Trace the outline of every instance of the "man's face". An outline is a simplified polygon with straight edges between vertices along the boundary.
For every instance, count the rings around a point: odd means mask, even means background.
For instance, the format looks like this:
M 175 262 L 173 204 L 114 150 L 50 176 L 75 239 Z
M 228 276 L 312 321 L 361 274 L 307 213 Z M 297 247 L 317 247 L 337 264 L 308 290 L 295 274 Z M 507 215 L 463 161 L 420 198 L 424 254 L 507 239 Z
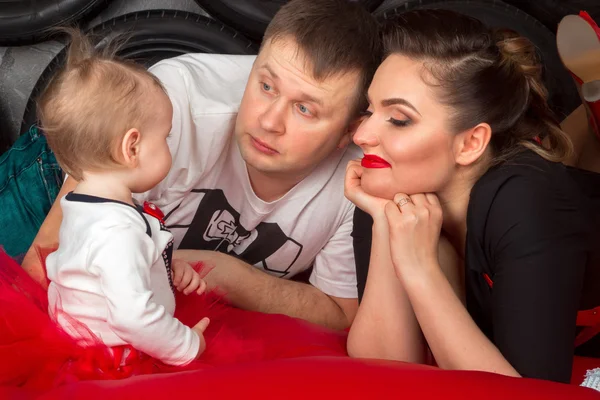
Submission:
M 302 179 L 311 172 L 314 167 L 339 147 L 344 147 L 350 139 L 349 125 L 353 122 L 353 111 L 357 96 L 356 83 L 359 79 L 359 72 L 347 72 L 318 81 L 312 77 L 310 66 L 292 39 L 283 38 L 265 43 L 253 66 L 240 107 L 236 122 L 235 135 L 243 158 L 250 167 L 263 174 L 286 179 Z

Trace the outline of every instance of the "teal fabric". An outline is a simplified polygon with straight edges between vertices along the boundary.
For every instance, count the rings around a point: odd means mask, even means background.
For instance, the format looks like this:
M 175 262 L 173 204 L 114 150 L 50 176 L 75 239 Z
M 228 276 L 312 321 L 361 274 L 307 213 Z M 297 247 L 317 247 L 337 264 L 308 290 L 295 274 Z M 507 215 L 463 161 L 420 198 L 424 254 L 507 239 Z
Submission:
M 42 223 L 57 196 L 62 184 L 62 172 L 54 155 L 48 145 L 44 136 L 35 125 L 30 130 L 19 138 L 9 150 L 0 156 L 0 244 L 9 255 L 19 258 L 28 250 Z

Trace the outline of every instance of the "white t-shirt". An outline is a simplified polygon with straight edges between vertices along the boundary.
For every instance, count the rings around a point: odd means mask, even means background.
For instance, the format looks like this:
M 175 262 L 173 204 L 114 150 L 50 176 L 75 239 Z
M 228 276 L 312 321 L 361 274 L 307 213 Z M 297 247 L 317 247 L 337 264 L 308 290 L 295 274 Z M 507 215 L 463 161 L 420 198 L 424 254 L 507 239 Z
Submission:
M 255 56 L 189 54 L 159 62 L 150 69 L 164 85 L 173 104 L 173 127 L 168 141 L 173 157 L 172 169 L 166 178 L 154 189 L 135 198 L 153 202 L 165 212 L 167 225 L 174 235 L 176 248 L 216 250 L 234 255 L 255 266 L 278 277 L 289 278 L 315 265 L 309 282 L 327 294 L 344 298 L 357 298 L 355 266 L 351 234 L 354 206 L 343 195 L 343 184 L 346 166 L 349 160 L 360 157 L 361 151 L 355 146 L 335 151 L 307 177 L 280 199 L 267 203 L 256 196 L 249 181 L 247 170 L 234 137 L 234 124 L 245 87 Z
M 71 319 L 83 324 L 109 347 L 127 344 L 168 364 L 183 365 L 192 361 L 198 353 L 200 342 L 196 333 L 173 317 L 175 309 L 175 300 L 171 277 L 171 260 L 173 249 L 173 237 L 159 220 L 128 204 L 92 196 L 71 193 L 60 199 L 63 217 L 59 233 L 60 248 L 46 257 L 47 276 L 51 281 L 48 290 L 49 312 L 71 335 L 85 339 L 80 329 L 73 329 Z

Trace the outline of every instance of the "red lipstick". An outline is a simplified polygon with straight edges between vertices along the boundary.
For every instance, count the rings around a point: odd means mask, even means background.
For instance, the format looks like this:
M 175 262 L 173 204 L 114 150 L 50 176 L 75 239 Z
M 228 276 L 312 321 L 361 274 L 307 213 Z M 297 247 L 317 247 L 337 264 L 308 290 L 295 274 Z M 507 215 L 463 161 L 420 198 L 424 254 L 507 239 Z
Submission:
M 380 157 L 375 155 L 365 154 L 361 161 L 361 166 L 365 168 L 391 168 L 391 165 L 385 160 Z

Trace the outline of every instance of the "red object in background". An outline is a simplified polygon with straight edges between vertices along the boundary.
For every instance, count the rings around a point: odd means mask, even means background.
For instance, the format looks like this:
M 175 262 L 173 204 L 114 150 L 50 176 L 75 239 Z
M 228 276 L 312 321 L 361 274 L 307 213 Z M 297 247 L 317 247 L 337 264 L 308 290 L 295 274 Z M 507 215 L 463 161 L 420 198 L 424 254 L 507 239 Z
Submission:
M 585 37 L 581 31 L 573 32 L 573 26 L 565 30 L 561 30 L 561 23 L 557 32 L 558 38 L 558 47 L 559 53 L 562 57 L 561 51 L 566 50 L 578 42 L 590 40 L 597 41 L 597 45 L 596 50 L 600 49 L 600 28 L 588 13 L 584 11 L 580 11 L 578 17 L 585 21 L 597 36 L 594 38 Z M 582 75 L 585 79 L 590 79 L 581 74 L 585 72 L 589 73 L 591 67 L 593 72 L 597 67 L 591 66 L 584 61 L 584 53 L 577 55 L 572 54 L 565 59 L 563 57 L 563 62 L 571 75 L 580 87 L 586 83 L 578 74 Z M 585 101 L 590 114 L 589 123 L 593 131 L 600 140 L 600 100 L 595 101 Z M 569 70 L 575 66 L 579 71 L 574 71 Z M 562 39 L 565 35 L 573 35 L 569 38 Z M 573 64 L 573 60 L 577 60 L 577 63 Z

